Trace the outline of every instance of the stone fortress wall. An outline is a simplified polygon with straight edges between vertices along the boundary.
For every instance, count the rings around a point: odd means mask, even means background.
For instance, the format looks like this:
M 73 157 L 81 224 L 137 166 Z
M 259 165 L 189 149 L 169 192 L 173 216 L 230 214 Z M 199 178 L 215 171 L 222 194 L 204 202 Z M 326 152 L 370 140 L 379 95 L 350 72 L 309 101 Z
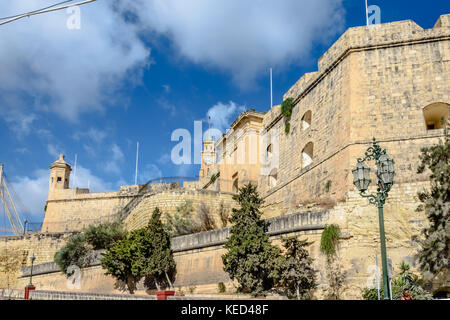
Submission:
M 393 260 L 394 273 L 403 259 L 414 266 L 414 256 L 419 244 L 411 239 L 427 224 L 423 212 L 415 212 L 418 205 L 417 192 L 428 187 L 426 175 L 416 174 L 421 147 L 435 144 L 444 135 L 435 118 L 448 112 L 450 100 L 450 15 L 443 15 L 433 29 L 425 30 L 410 20 L 385 24 L 380 26 L 351 28 L 320 58 L 318 71 L 304 75 L 284 96 L 294 98 L 294 105 L 290 133 L 284 134 L 285 123 L 278 105 L 265 113 L 259 136 L 274 138 L 278 145 L 279 167 L 268 175 L 260 175 L 258 188 L 265 201 L 263 211 L 265 219 L 275 217 L 281 221 L 286 217 L 326 211 L 322 225 L 337 223 L 344 233 L 340 243 L 339 257 L 347 276 L 344 298 L 360 298 L 362 289 L 368 285 L 373 285 L 373 266 L 380 247 L 377 210 L 353 190 L 351 173 L 357 158 L 362 156 L 374 137 L 395 161 L 397 175 L 385 207 L 385 224 L 388 257 Z M 53 261 L 53 253 L 64 244 L 66 235 L 56 236 L 58 232 L 66 232 L 58 226 L 61 222 L 98 220 L 117 215 L 127 203 L 138 196 L 138 186 L 126 187 L 115 193 L 90 194 L 85 190 L 60 189 L 50 192 L 42 233 L 0 241 L 0 257 L 5 257 L 7 250 L 13 248 L 19 253 L 14 276 L 21 267 L 28 265 L 31 251 L 38 255 L 37 264 Z M 222 269 L 221 258 L 224 229 L 173 240 L 178 268 L 177 286 L 184 288 L 196 287 L 197 293 L 217 291 L 217 282 L 226 282 L 229 289 L 233 286 Z M 165 211 L 174 212 L 177 206 L 190 199 L 196 206 L 205 201 L 214 211 L 223 203 L 233 206 L 229 190 L 220 190 L 220 179 L 211 190 L 201 190 L 206 186 L 200 182 L 187 184 L 183 189 L 149 190 L 123 219 L 128 230 L 145 226 L 154 207 L 159 206 Z M 286 227 L 271 237 L 276 244 L 280 235 L 296 234 L 314 241 L 310 251 L 320 272 L 318 298 L 326 290 L 324 258 L 319 251 L 321 229 L 316 229 L 314 223 L 305 222 L 304 229 L 295 231 Z M 95 280 L 85 280 L 89 290 L 113 292 L 112 279 L 107 281 L 97 265 L 85 271 Z M 62 290 L 65 285 L 61 273 L 50 272 L 39 275 L 35 278 L 44 290 Z M 434 290 L 450 290 L 448 277 L 435 285 Z M 16 279 L 15 286 L 24 286 L 27 276 Z M 266 150 L 251 150 L 246 144 L 244 150 L 260 154 Z M 226 177 L 233 175 L 234 169 L 227 165 Z M 0 287 L 5 286 L 6 280 L 0 271 Z M 96 280 L 107 284 L 95 289 Z M 214 171 L 220 174 L 220 161 Z
M 325 226 L 332 223 L 338 224 L 342 231 L 339 252 L 339 260 L 343 268 L 347 273 L 343 297 L 347 299 L 360 299 L 362 290 L 367 286 L 375 285 L 374 279 L 375 257 L 378 253 L 378 261 L 380 265 L 378 218 L 377 210 L 355 192 L 349 192 L 345 202 L 339 202 L 334 208 L 326 209 L 315 207 L 292 214 L 269 219 L 270 224 L 269 233 L 273 242 L 278 245 L 281 236 L 295 235 L 313 242 L 309 249 L 318 273 L 319 288 L 316 292 L 316 298 L 323 298 L 327 290 L 325 257 L 319 251 L 321 232 Z M 218 294 L 218 282 L 222 282 L 226 285 L 228 293 L 234 293 L 237 284 L 231 281 L 223 270 L 221 255 L 225 253 L 222 245 L 228 235 L 229 228 L 200 233 L 174 238 L 172 244 L 177 265 L 177 275 L 175 285 L 178 292 L 201 294 Z M 412 235 L 417 235 L 426 224 L 423 213 L 414 211 L 417 206 L 416 192 L 429 185 L 425 182 L 395 184 L 385 207 L 385 221 L 388 258 L 392 260 L 394 273 L 399 271 L 399 265 L 402 260 L 414 265 L 414 255 L 418 248 L 418 243 L 411 240 Z M 54 263 L 44 263 L 40 269 L 34 269 L 33 283 L 42 290 L 105 293 L 120 293 L 113 278 L 104 275 L 104 270 L 97 264 L 82 270 L 80 289 L 72 289 L 68 286 L 66 277 L 59 271 Z M 29 262 L 27 262 L 28 268 L 22 268 L 22 272 L 17 272 L 18 278 L 9 283 L 12 288 L 19 289 L 29 283 Z M 49 243 L 44 236 L 39 244 L 35 239 L 33 250 L 43 250 Z M 443 290 L 450 285 L 449 279 L 443 279 L 440 283 L 436 283 L 435 291 Z M 38 255 L 37 264 L 49 261 L 43 253 Z M 146 290 L 141 282 L 136 293 L 145 294 Z M 22 251 L 27 251 L 29 242 L 23 240 Z
M 284 134 L 285 121 L 280 114 L 279 107 L 270 110 L 265 117 L 263 135 L 275 134 L 278 138 L 279 152 L 279 163 L 276 186 L 270 188 L 267 180 L 271 177 L 260 175 L 260 189 L 265 198 L 268 216 L 274 216 L 293 209 L 300 204 L 313 198 L 330 197 L 336 200 L 342 199 L 348 191 L 353 189 L 351 169 L 355 166 L 357 157 L 362 157 L 374 136 L 396 162 L 396 182 L 425 179 L 416 173 L 421 147 L 432 145 L 443 135 L 443 129 L 427 130 L 426 108 L 439 102 L 443 108 L 442 116 L 448 113 L 450 97 L 450 14 L 442 17 L 433 29 L 424 30 L 412 21 L 404 21 L 384 24 L 380 26 L 350 28 L 340 38 L 319 60 L 319 71 L 305 75 L 285 94 L 284 98 L 294 98 L 294 104 L 290 134 Z M 328 181 L 332 182 L 328 191 L 326 187 Z M 308 161 L 308 155 L 313 161 Z

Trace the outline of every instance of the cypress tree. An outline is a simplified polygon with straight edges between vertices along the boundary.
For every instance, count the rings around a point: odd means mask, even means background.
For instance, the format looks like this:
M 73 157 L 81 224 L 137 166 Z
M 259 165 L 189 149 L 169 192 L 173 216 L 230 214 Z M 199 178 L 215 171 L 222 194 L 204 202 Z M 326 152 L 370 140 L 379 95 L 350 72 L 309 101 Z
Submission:
M 227 272 L 232 280 L 236 279 L 240 286 L 240 291 L 250 293 L 254 295 L 259 295 L 263 294 L 274 286 L 275 281 L 272 275 L 272 271 L 275 267 L 276 260 L 279 258 L 281 250 L 271 244 L 269 236 L 266 232 L 268 227 L 265 221 L 261 220 L 261 213 L 259 209 L 263 201 L 260 197 L 254 185 L 249 184 L 238 190 L 240 192 L 232 198 L 240 204 L 239 210 L 234 208 L 230 220 L 233 225 L 230 231 L 230 235 L 224 246 L 228 252 L 222 256 L 224 267 L 224 271 Z
M 436 145 L 421 149 L 422 153 L 420 157 L 421 163 L 418 169 L 418 173 L 423 173 L 428 168 L 431 173 L 430 178 L 430 189 L 419 193 L 419 200 L 423 203 L 418 208 L 419 212 L 423 210 L 429 222 L 429 226 L 422 231 L 425 237 L 421 244 L 421 249 L 418 255 L 419 264 L 422 271 L 435 275 L 448 268 L 449 262 L 448 258 L 449 254 L 450 230 L 450 137 L 449 133 L 450 125 L 448 121 L 445 131 L 445 140 L 440 142 Z

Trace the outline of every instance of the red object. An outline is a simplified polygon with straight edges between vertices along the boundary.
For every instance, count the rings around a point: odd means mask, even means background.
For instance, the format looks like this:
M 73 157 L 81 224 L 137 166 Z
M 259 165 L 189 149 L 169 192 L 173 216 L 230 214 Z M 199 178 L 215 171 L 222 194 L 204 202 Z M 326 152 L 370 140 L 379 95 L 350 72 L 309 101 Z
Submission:
M 156 292 L 157 298 L 157 300 L 167 300 L 167 297 L 176 295 L 175 294 L 175 291 L 166 290 L 164 291 L 158 291 Z
M 26 286 L 25 289 L 25 297 L 24 295 L 25 300 L 29 300 L 29 295 L 31 290 L 32 291 L 36 289 L 35 286 Z

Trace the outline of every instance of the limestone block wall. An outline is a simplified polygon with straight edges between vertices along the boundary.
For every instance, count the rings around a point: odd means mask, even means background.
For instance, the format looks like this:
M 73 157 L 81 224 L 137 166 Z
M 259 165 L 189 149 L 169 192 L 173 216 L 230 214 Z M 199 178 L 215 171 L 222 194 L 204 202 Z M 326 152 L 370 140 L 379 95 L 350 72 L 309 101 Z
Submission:
M 349 29 L 319 60 L 319 72 L 305 74 L 286 94 L 284 98 L 295 98 L 290 133 L 284 134 L 285 119 L 279 114 L 279 108 L 274 108 L 267 113 L 264 120 L 264 135 L 278 135 L 279 153 L 279 164 L 276 187 L 270 186 L 267 175 L 259 178 L 260 193 L 265 197 L 267 210 L 271 216 L 295 209 L 298 204 L 311 198 L 330 197 L 339 201 L 353 188 L 351 172 L 357 158 L 362 157 L 374 136 L 396 161 L 397 181 L 424 180 L 416 174 L 420 148 L 434 144 L 443 136 L 443 130 L 427 130 L 422 109 L 435 102 L 450 104 L 450 34 L 449 15 L 441 17 L 439 25 L 426 31 L 411 21 L 405 21 L 385 24 L 372 28 L 361 27 Z M 313 146 L 312 163 L 305 167 L 306 162 L 302 152 L 311 142 Z M 302 125 L 302 119 L 307 112 L 311 112 L 312 120 L 306 130 Z M 330 189 L 326 188 L 330 180 Z
M 374 271 L 376 262 L 375 257 L 378 253 L 378 265 L 381 269 L 381 263 L 378 218 L 378 211 L 376 207 L 369 204 L 367 199 L 362 198 L 357 192 L 352 191 L 348 194 L 346 203 L 340 203 L 332 210 L 334 222 L 339 224 L 347 239 L 340 241 L 339 255 L 347 275 L 344 296 L 348 298 L 359 295 L 365 287 L 375 285 Z M 419 202 L 417 198 L 417 192 L 430 185 L 425 182 L 413 182 L 415 183 L 395 184 L 384 207 L 384 216 L 387 251 L 387 255 L 392 261 L 395 275 L 399 270 L 400 262 L 405 261 L 411 265 L 413 270 L 417 272 L 415 256 L 419 248 L 418 242 L 412 240 L 413 236 L 421 236 L 421 231 L 427 224 L 424 212 L 415 212 Z M 370 192 L 375 192 L 375 188 L 371 188 Z
M 28 234 L 24 236 L 6 237 L 0 237 L 0 288 L 17 288 L 17 279 L 20 273 L 20 268 L 31 265 L 30 257 L 34 254 L 36 258 L 35 265 L 37 265 L 53 261 L 54 254 L 64 245 L 67 239 L 72 234 L 43 234 L 38 233 L 34 234 Z
M 190 294 L 191 289 L 194 293 L 207 294 L 214 294 L 218 292 L 218 283 L 223 282 L 227 287 L 229 292 L 235 292 L 236 284 L 232 282 L 224 271 L 221 257 L 225 252 L 222 246 L 229 234 L 229 228 L 177 237 L 172 240 L 172 247 L 177 267 L 176 281 L 173 285 L 178 289 Z M 82 292 L 116 294 L 121 292 L 121 288 L 113 278 L 105 275 L 105 270 L 102 269 L 97 259 L 90 267 L 81 270 L 79 287 L 74 288 L 74 278 L 68 278 L 60 272 L 56 264 L 52 262 L 35 265 L 33 273 L 33 283 L 39 290 L 64 291 L 79 293 L 84 293 Z M 329 214 L 325 211 L 319 211 L 313 212 L 309 211 L 287 216 L 270 219 L 268 232 L 276 244 L 280 235 L 296 234 L 307 236 L 309 240 L 314 240 L 315 244 L 310 247 L 311 253 L 317 253 L 320 233 L 329 219 Z M 21 268 L 21 273 L 14 287 L 19 289 L 27 285 L 29 281 L 30 267 Z M 144 294 L 149 293 L 142 280 L 137 287 L 136 294 Z
M 218 214 L 222 204 L 225 211 L 231 214 L 231 209 L 236 205 L 231 193 L 203 190 L 192 190 L 180 189 L 178 190 L 169 190 L 160 192 L 155 194 L 149 193 L 140 203 L 128 216 L 124 221 L 125 227 L 129 230 L 135 230 L 146 226 L 155 208 L 158 207 L 164 212 L 171 214 L 176 213 L 176 209 L 187 201 L 191 202 L 194 210 L 192 214 L 195 216 L 197 211 L 202 203 L 206 204 L 216 221 L 217 224 L 220 228 L 221 224 Z
M 326 259 L 320 251 L 320 240 L 322 231 L 325 226 L 334 223 L 340 226 L 342 233 L 338 254 L 342 269 L 346 274 L 343 299 L 361 299 L 362 290 L 366 287 L 375 285 L 375 257 L 378 253 L 378 262 L 381 267 L 378 216 L 377 208 L 352 190 L 343 202 L 337 204 L 334 208 L 325 210 L 313 209 L 270 219 L 269 233 L 274 244 L 280 245 L 280 236 L 295 235 L 313 242 L 309 249 L 318 273 L 319 286 L 315 298 L 324 298 L 328 288 Z M 218 283 L 223 282 L 231 294 L 236 288 L 236 283 L 232 282 L 224 272 L 221 257 L 225 252 L 222 246 L 228 235 L 229 228 L 174 238 L 172 242 L 172 247 L 177 265 L 176 288 L 186 293 L 201 294 L 216 294 L 218 290 Z M 424 213 L 415 211 L 418 205 L 417 192 L 430 185 L 425 182 L 413 182 L 394 185 L 384 208 L 387 250 L 388 258 L 392 260 L 395 275 L 399 270 L 399 264 L 404 260 L 412 266 L 413 271 L 417 272 L 414 256 L 419 248 L 419 244 L 412 240 L 413 236 L 421 236 L 420 232 L 427 224 Z M 83 270 L 83 278 L 79 292 L 119 293 L 114 280 L 106 276 L 98 265 Z M 35 275 L 36 283 L 44 290 L 67 290 L 67 277 L 57 272 Z M 443 277 L 433 285 L 434 292 L 449 286 L 449 278 Z M 26 271 L 23 278 L 19 278 L 18 289 L 27 283 Z M 145 286 L 141 282 L 136 293 L 146 293 Z
M 41 232 L 62 232 L 79 231 L 92 224 L 101 223 L 109 221 L 114 221 L 117 217 L 117 213 L 136 196 L 137 190 L 133 190 L 117 192 L 99 193 L 92 193 L 78 194 L 75 189 L 67 189 L 64 197 L 47 201 L 46 211 Z

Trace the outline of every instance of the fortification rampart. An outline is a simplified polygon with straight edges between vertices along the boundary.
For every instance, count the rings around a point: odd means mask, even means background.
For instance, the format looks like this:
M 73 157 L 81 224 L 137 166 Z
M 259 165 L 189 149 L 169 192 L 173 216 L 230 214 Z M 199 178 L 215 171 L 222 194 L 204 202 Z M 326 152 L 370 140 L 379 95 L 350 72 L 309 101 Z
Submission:
M 319 288 L 316 293 L 317 298 L 322 297 L 327 288 L 325 257 L 320 252 L 320 239 L 322 230 L 326 224 L 337 223 L 342 229 L 339 252 L 339 260 L 347 274 L 345 281 L 344 298 L 361 298 L 362 288 L 375 285 L 374 269 L 377 255 L 380 251 L 377 209 L 355 192 L 349 192 L 345 202 L 339 203 L 332 209 L 313 208 L 309 210 L 270 219 L 269 233 L 273 242 L 278 245 L 280 236 L 295 235 L 313 242 L 309 249 L 310 253 L 315 260 L 314 264 L 318 271 Z M 234 292 L 236 286 L 223 271 L 221 256 L 226 252 L 222 246 L 229 233 L 229 228 L 174 238 L 172 244 L 177 265 L 177 276 L 175 285 L 178 291 L 213 294 L 218 292 L 218 283 L 223 282 L 227 288 L 227 292 Z M 394 272 L 398 272 L 400 262 L 405 261 L 412 265 L 415 271 L 415 261 L 414 256 L 420 246 L 413 239 L 415 235 L 420 237 L 420 231 L 427 223 L 423 213 L 416 211 L 418 203 L 416 196 L 418 191 L 429 186 L 426 182 L 395 184 L 385 206 L 385 221 L 388 258 L 392 260 Z M 106 276 L 100 266 L 96 265 L 82 270 L 81 292 L 120 293 L 113 278 Z M 43 290 L 68 290 L 66 277 L 57 271 L 56 265 L 46 264 L 33 277 L 33 282 Z M 21 277 L 15 285 L 19 288 L 27 284 L 30 268 L 23 268 Z M 442 278 L 440 282 L 435 284 L 434 291 L 449 285 L 448 280 Z M 141 282 L 136 293 L 144 294 L 147 289 Z
M 423 213 L 415 211 L 418 205 L 417 192 L 429 186 L 427 174 L 416 174 L 421 148 L 437 143 L 445 134 L 438 124 L 440 117 L 447 115 L 450 105 L 450 14 L 441 17 L 433 29 L 425 30 L 411 21 L 390 23 L 379 26 L 351 28 L 320 58 L 317 72 L 305 74 L 286 94 L 283 98 L 293 98 L 294 104 L 289 133 L 285 133 L 286 120 L 280 113 L 280 106 L 275 107 L 264 115 L 261 135 L 276 137 L 278 146 L 279 166 L 269 174 L 261 174 L 257 186 L 265 201 L 262 209 L 264 218 L 273 218 L 272 225 L 279 224 L 278 231 L 271 231 L 271 239 L 278 245 L 280 235 L 294 234 L 314 242 L 309 249 L 319 273 L 319 299 L 327 288 L 325 259 L 319 249 L 321 230 L 325 224 L 337 223 L 341 228 L 343 236 L 340 242 L 339 257 L 346 275 L 344 298 L 360 298 L 362 289 L 373 285 L 376 256 L 379 252 L 378 211 L 356 192 L 352 184 L 351 171 L 375 136 L 381 146 L 395 162 L 396 178 L 385 207 L 385 220 L 387 251 L 396 272 L 401 261 L 415 265 L 414 256 L 420 246 L 415 238 L 427 222 Z M 204 202 L 215 216 L 225 206 L 228 210 L 233 207 L 232 194 L 218 191 L 195 190 L 199 183 L 190 183 L 186 189 L 172 189 L 166 186 L 139 194 L 139 186 L 122 189 L 115 193 L 90 194 L 88 190 L 64 189 L 68 182 L 64 180 L 70 170 L 63 157 L 54 164 L 55 172 L 51 185 L 43 232 L 78 230 L 89 224 L 117 218 L 117 214 L 133 200 L 133 205 L 121 218 L 127 229 L 132 230 L 146 226 L 155 206 L 170 214 L 187 201 L 191 201 L 195 212 Z M 196 293 L 216 293 L 218 282 L 225 282 L 229 291 L 234 285 L 223 271 L 221 256 L 225 252 L 222 246 L 230 230 L 224 229 L 176 238 L 173 243 L 178 272 L 176 285 L 184 290 L 196 287 Z M 0 286 L 24 287 L 27 281 L 25 274 L 22 278 L 14 280 L 20 268 L 29 264 L 29 255 L 34 252 L 37 256 L 36 265 L 52 261 L 54 253 L 63 245 L 67 235 L 39 234 L 9 239 L 0 243 L 2 262 L 15 255 L 14 263 L 2 264 L 7 272 L 0 273 Z M 104 275 L 104 271 L 97 265 L 83 270 L 82 290 L 93 292 L 115 292 L 113 279 Z M 35 280 L 40 289 L 59 290 L 67 289 L 67 279 L 47 264 Z M 435 285 L 434 291 L 450 287 L 449 279 L 444 279 Z M 231 181 L 241 188 L 242 175 L 233 171 Z M 321 217 L 321 221 L 314 221 L 313 214 Z M 141 293 L 146 291 L 141 284 Z
M 173 189 L 175 190 L 168 190 L 156 193 L 149 193 L 144 196 L 142 200 L 130 214 L 125 218 L 124 223 L 127 229 L 132 230 L 138 229 L 146 226 L 151 216 L 153 211 L 156 207 L 169 214 L 176 214 L 177 208 L 183 205 L 187 202 L 191 203 L 193 208 L 192 217 L 195 221 L 197 212 L 202 204 L 205 205 L 214 218 L 218 227 L 222 226 L 219 211 L 223 210 L 226 214 L 230 214 L 232 209 L 236 204 L 232 197 L 232 193 L 204 190 Z
M 300 205 L 326 198 L 335 201 L 342 200 L 347 192 L 353 190 L 351 170 L 375 137 L 396 162 L 396 181 L 422 181 L 426 176 L 416 174 L 419 162 L 420 148 L 436 143 L 444 134 L 443 130 L 429 124 L 427 108 L 436 106 L 436 114 L 442 112 L 444 118 L 450 108 L 450 14 L 442 17 L 436 27 L 429 30 L 424 30 L 411 21 L 406 21 L 384 24 L 373 28 L 361 27 L 349 29 L 320 59 L 318 72 L 304 75 L 287 93 L 284 98 L 294 98 L 294 106 L 288 135 L 284 131 L 286 121 L 280 113 L 280 107 L 275 107 L 265 115 L 263 135 L 277 137 L 279 152 L 279 166 L 272 176 L 260 175 L 259 188 L 266 201 L 265 208 L 267 217 L 295 211 Z M 275 177 L 276 183 L 269 181 Z

